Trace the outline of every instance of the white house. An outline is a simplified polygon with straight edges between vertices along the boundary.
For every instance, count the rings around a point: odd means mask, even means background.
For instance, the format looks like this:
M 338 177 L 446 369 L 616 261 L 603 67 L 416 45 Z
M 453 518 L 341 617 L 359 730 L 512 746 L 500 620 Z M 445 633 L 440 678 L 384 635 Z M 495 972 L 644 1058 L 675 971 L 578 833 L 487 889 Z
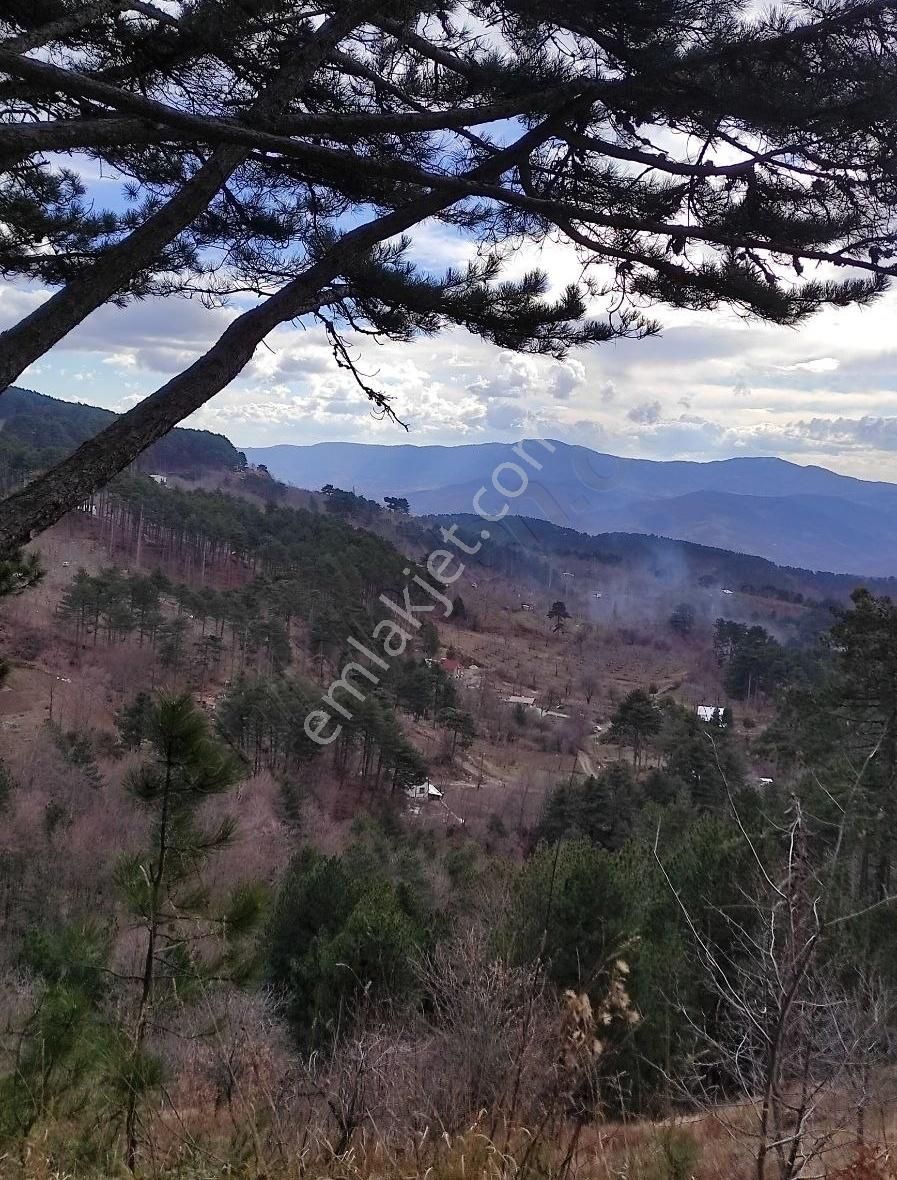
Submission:
M 722 719 L 723 707 L 715 705 L 698 705 L 696 709 L 697 714 L 700 720 L 706 723 L 713 723 L 719 721 L 722 725 Z
M 163 474 L 155 473 L 149 475 L 149 478 L 158 484 L 162 486 L 167 486 L 167 476 Z
M 427 779 L 419 783 L 410 785 L 405 788 L 405 793 L 408 798 L 416 801 L 432 799 L 443 799 L 443 793 Z
M 510 695 L 502 697 L 503 702 L 515 705 L 520 705 L 528 707 L 532 707 L 535 703 L 536 698 L 535 695 Z

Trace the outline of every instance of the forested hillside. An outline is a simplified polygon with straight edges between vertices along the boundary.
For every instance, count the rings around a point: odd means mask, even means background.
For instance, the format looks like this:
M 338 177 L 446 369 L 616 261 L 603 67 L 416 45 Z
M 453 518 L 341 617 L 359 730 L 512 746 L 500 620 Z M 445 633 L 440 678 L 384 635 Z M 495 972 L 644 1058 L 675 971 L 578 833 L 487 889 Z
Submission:
M 878 593 L 897 593 L 897 578 L 875 578 L 861 572 L 846 574 L 781 565 L 757 556 L 663 537 L 630 533 L 602 533 L 591 535 L 535 518 L 509 516 L 491 526 L 490 545 L 474 558 L 479 563 L 521 574 L 537 558 L 546 578 L 550 565 L 557 565 L 561 559 L 582 561 L 593 568 L 598 576 L 614 567 L 630 569 L 640 567 L 650 570 L 657 580 L 724 587 L 787 601 L 846 601 L 858 584 L 875 588 Z M 423 517 L 423 522 L 456 523 L 461 535 L 475 542 L 483 522 L 472 514 L 459 514 L 448 517 Z
M 105 428 L 116 417 L 113 413 L 95 406 L 56 399 L 30 390 L 13 387 L 4 392 L 0 406 L 0 486 L 8 488 L 27 475 L 56 463 Z M 178 428 L 147 450 L 136 462 L 136 468 L 145 471 L 191 475 L 210 469 L 238 469 L 246 465 L 245 457 L 222 435 L 185 428 Z
M 879 1152 L 871 1126 L 892 1125 L 889 1073 L 896 1007 L 893 800 L 897 605 L 863 590 L 839 607 L 789 598 L 786 583 L 757 594 L 701 585 L 713 551 L 698 551 L 671 582 L 662 574 L 678 551 L 646 540 L 578 538 L 539 526 L 539 548 L 502 540 L 474 555 L 441 601 L 421 588 L 443 527 L 330 486 L 308 509 L 294 509 L 264 473 L 249 473 L 219 491 L 164 487 L 140 475 L 120 479 L 49 534 L 43 546 L 44 581 L 35 588 L 11 581 L 0 611 L 2 751 L 0 1137 L 6 1158 L 89 1177 L 130 1165 L 140 1176 L 211 1175 L 224 1159 L 253 1175 L 288 1175 L 298 1154 L 310 1175 L 401 1176 L 407 1154 L 447 1175 L 515 1175 L 537 1156 L 549 1174 L 628 1175 L 641 1180 L 751 1176 L 784 1132 L 803 1160 L 831 1160 L 831 1176 Z M 598 574 L 609 597 L 618 578 L 640 587 L 640 616 L 593 597 Z M 391 646 L 402 617 L 382 597 L 404 608 L 432 606 Z M 323 707 L 331 713 L 322 745 L 305 721 Z

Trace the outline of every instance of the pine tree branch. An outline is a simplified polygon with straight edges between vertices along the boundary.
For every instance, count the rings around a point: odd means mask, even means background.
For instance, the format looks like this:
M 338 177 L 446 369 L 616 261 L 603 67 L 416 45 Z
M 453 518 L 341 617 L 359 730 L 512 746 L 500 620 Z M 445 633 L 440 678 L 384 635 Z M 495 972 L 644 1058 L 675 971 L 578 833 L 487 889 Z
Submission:
M 157 257 L 162 249 L 194 221 L 248 154 L 245 148 L 235 143 L 219 146 L 194 176 L 159 210 L 121 242 L 102 252 L 85 274 L 74 279 L 14 327 L 0 335 L 0 394 L 32 363 L 97 308 L 126 287 L 130 280 Z M 318 29 L 301 52 L 295 52 L 251 105 L 248 116 L 266 121 L 276 116 L 284 103 L 304 90 L 328 53 L 357 24 L 363 10 L 370 6 L 366 0 L 354 0 Z M 11 54 L 16 62 L 31 61 Z M 0 50 L 0 68 L 4 63 L 4 54 Z
M 0 155 L 22 157 L 38 152 L 90 150 L 168 142 L 203 143 L 241 142 L 247 146 L 259 146 L 260 130 L 240 121 L 185 115 L 174 108 L 164 107 L 164 118 L 156 104 L 111 87 L 134 112 L 142 108 L 143 117 L 72 118 L 38 122 L 0 123 Z M 445 110 L 321 115 L 292 115 L 277 120 L 278 133 L 261 144 L 270 151 L 283 145 L 282 135 L 318 135 L 333 139 L 348 137 L 408 134 L 438 130 L 457 130 L 534 112 L 539 106 L 530 99 L 449 108 Z M 560 96 L 545 92 L 542 109 L 549 109 Z
M 668 239 L 701 241 L 727 249 L 758 250 L 859 269 L 877 275 L 890 276 L 897 273 L 897 267 L 850 255 L 848 246 L 835 250 L 796 248 L 793 242 L 769 240 L 728 230 L 716 231 L 706 227 L 603 214 L 573 203 L 526 195 L 511 189 L 485 184 L 462 177 L 433 172 L 396 159 L 365 159 L 365 175 L 383 180 L 397 181 L 453 193 L 457 199 L 463 196 L 487 198 L 524 212 L 534 213 L 550 221 L 574 221 L 614 230 L 646 233 Z M 172 123 L 212 137 L 220 134 L 235 142 L 300 160 L 310 165 L 324 165 L 334 171 L 357 167 L 358 158 L 356 154 L 311 143 L 298 142 L 270 132 L 174 111 L 163 107 Z M 103 83 L 97 83 L 102 89 L 122 96 L 122 104 L 149 111 L 160 105 L 128 95 Z M 7 378 L 5 367 L 0 363 L 0 386 L 8 385 L 19 373 Z M 27 71 L 34 63 L 40 71 L 55 68 L 17 58 L 28 62 Z M 753 163 L 734 166 L 747 170 Z M 27 363 L 42 354 L 38 350 Z M 5 63 L 0 51 L 0 67 Z M 86 79 L 91 88 L 94 80 Z
M 170 27 L 179 27 L 180 23 L 178 18 L 151 3 L 146 0 L 130 0 L 127 4 L 127 8 L 140 13 Z
M 709 50 L 697 49 L 683 54 L 669 62 L 668 69 L 675 74 L 689 73 L 752 58 L 766 58 L 779 54 L 785 49 L 819 43 L 857 25 L 897 11 L 897 0 L 870 0 L 866 3 L 848 5 L 842 12 L 771 35 L 766 35 L 747 32 L 732 43 Z M 481 64 L 467 60 L 433 43 L 410 27 L 395 19 L 377 19 L 378 26 L 403 44 L 442 67 L 478 83 L 495 80 Z M 588 92 L 597 98 L 606 98 L 609 86 L 619 91 L 626 89 L 629 79 L 596 79 L 594 91 Z
M 139 118 L 120 118 L 112 116 L 103 118 L 79 118 L 17 123 L 0 123 L 0 160 L 23 159 L 35 153 L 60 152 L 84 150 L 101 150 L 105 148 L 123 148 L 170 142 L 186 141 L 187 137 L 166 123 L 153 122 Z M 195 135 L 188 142 L 195 143 Z
M 595 152 L 603 156 L 643 165 L 650 169 L 676 176 L 700 178 L 736 178 L 752 172 L 757 166 L 774 162 L 794 151 L 786 145 L 767 152 L 749 156 L 745 159 L 729 165 L 721 165 L 681 162 L 656 152 L 651 153 L 614 143 L 596 136 L 572 132 L 565 134 L 564 138 L 571 146 Z
M 0 502 L 0 555 L 12 552 L 70 511 L 134 460 L 140 453 L 213 397 L 243 370 L 260 342 L 280 324 L 325 306 L 333 297 L 326 287 L 356 258 L 448 205 L 452 199 L 440 193 L 429 195 L 345 233 L 321 258 L 265 302 L 235 319 L 211 348 L 198 360 L 82 446 L 74 454 L 17 493 Z M 471 170 L 469 177 L 498 176 L 555 133 L 567 112 L 566 106 L 485 163 Z M 382 398 L 378 408 L 389 413 L 388 401 Z
M 31 32 L 0 41 L 0 49 L 17 54 L 26 54 L 79 31 L 103 17 L 134 6 L 126 0 L 95 0 L 94 3 L 83 5 L 76 10 Z
M 458 196 L 484 197 L 525 212 L 535 213 L 551 221 L 566 220 L 622 231 L 642 232 L 669 239 L 701 241 L 729 249 L 753 249 L 857 268 L 878 275 L 893 275 L 897 268 L 847 254 L 848 246 L 839 250 L 795 249 L 794 244 L 728 231 L 717 231 L 701 226 L 662 222 L 634 217 L 610 216 L 567 202 L 525 195 L 507 188 L 487 185 L 449 174 L 436 173 L 399 160 L 365 159 L 365 175 L 454 193 Z M 358 157 L 355 153 L 289 139 L 282 135 L 223 120 L 208 119 L 145 100 L 81 75 L 76 78 L 68 71 L 58 70 L 59 83 L 76 93 L 83 84 L 87 90 L 104 93 L 109 101 L 194 132 L 199 137 L 218 138 L 302 161 L 310 166 L 322 165 L 336 171 L 357 168 Z M 24 73 L 53 71 L 58 68 L 13 57 Z M 639 155 L 595 139 L 601 151 L 610 146 L 617 157 L 645 163 Z M 754 160 L 717 170 L 713 175 L 732 176 L 752 169 Z M 767 163 L 784 148 L 760 157 Z M 548 93 L 538 96 L 540 106 L 549 98 Z M 663 159 L 648 156 L 654 167 Z M 0 387 L 6 373 L 0 364 Z M 0 68 L 7 61 L 0 49 Z M 696 174 L 683 164 L 684 175 Z M 591 90 L 587 83 L 581 97 Z M 299 127 L 303 120 L 293 120 Z

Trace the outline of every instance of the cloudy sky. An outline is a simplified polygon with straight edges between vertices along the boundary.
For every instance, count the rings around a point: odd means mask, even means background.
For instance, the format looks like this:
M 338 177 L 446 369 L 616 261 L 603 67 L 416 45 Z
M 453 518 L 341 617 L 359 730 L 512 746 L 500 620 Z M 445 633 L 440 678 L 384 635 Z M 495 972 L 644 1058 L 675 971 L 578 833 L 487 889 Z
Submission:
M 872 308 L 825 311 L 796 331 L 743 321 L 731 313 L 695 314 L 661 313 L 665 331 L 658 339 L 596 346 L 559 362 L 504 352 L 458 329 L 408 345 L 360 341 L 356 355 L 371 384 L 392 393 L 397 414 L 410 425 L 409 435 L 393 424 L 372 420 L 366 399 L 335 365 L 321 333 L 312 326 L 277 330 L 238 380 L 191 420 L 190 424 L 224 432 L 239 446 L 345 440 L 390 443 L 470 443 L 537 435 L 580 443 L 611 453 L 661 459 L 713 459 L 741 455 L 777 455 L 802 463 L 818 463 L 852 475 L 897 481 L 897 288 Z M 202 353 L 239 309 L 208 311 L 197 302 L 170 300 L 101 310 L 17 382 L 45 393 L 120 410 L 128 408 Z M 470 248 L 446 228 L 424 226 L 415 240 L 415 257 L 430 267 L 463 260 Z M 575 258 L 550 244 L 538 253 L 523 250 L 513 264 L 519 272 L 536 262 L 546 268 L 558 288 L 577 274 Z M 15 321 L 45 294 L 8 286 L 0 289 L 0 327 Z

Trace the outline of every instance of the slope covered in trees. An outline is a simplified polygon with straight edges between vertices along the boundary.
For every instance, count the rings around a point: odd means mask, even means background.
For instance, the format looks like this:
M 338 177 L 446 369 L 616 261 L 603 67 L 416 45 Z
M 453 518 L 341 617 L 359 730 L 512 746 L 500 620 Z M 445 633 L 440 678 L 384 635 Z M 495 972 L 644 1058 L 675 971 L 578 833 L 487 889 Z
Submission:
M 220 492 L 188 491 L 161 486 L 144 476 L 123 477 L 92 501 L 89 510 L 106 544 L 114 551 L 160 562 L 177 579 L 200 584 L 194 591 L 197 613 L 203 597 L 216 597 L 206 583 L 215 578 L 245 594 L 249 590 L 271 602 L 271 612 L 285 628 L 297 614 L 308 621 L 312 646 L 321 645 L 332 655 L 341 649 L 348 637 L 368 635 L 377 611 L 377 595 L 402 583 L 407 559 L 385 540 L 350 525 L 334 513 L 305 511 L 268 503 L 263 509 L 248 499 Z M 258 605 L 244 608 L 248 620 L 258 623 L 260 616 Z
M 650 570 L 657 580 L 673 585 L 682 580 L 711 587 L 722 587 L 798 604 L 814 601 L 846 601 L 859 583 L 875 589 L 877 593 L 894 594 L 897 590 L 897 578 L 874 578 L 862 574 L 843 574 L 780 565 L 761 557 L 664 537 L 625 533 L 602 533 L 591 535 L 535 518 L 509 516 L 490 526 L 490 541 L 470 560 L 515 577 L 537 567 L 545 577 L 549 568 L 561 559 L 579 559 L 591 566 L 600 579 L 603 566 L 607 570 L 642 568 Z M 449 517 L 423 517 L 422 522 L 435 521 L 438 525 L 458 523 L 460 535 L 474 545 L 483 526 L 480 518 L 472 514 L 460 514 Z M 431 537 L 439 536 L 434 528 Z
M 701 714 L 676 680 L 662 685 L 640 676 L 637 646 L 619 648 L 614 622 L 592 625 L 570 608 L 559 630 L 543 611 L 484 611 L 483 565 L 464 585 L 465 615 L 422 625 L 324 748 L 310 738 L 303 722 L 383 614 L 382 590 L 393 595 L 421 566 L 356 522 L 362 517 L 420 553 L 423 523 L 332 491 L 312 510 L 237 495 L 174 489 L 131 475 L 98 495 L 49 539 L 83 546 L 91 568 L 48 567 L 51 645 L 8 668 L 11 694 L 44 661 L 58 691 L 31 729 L 7 727 L 0 773 L 0 818 L 13 837 L 0 844 L 0 1152 L 40 1169 L 98 1179 L 124 1167 L 162 1179 L 240 1167 L 250 1180 L 303 1168 L 316 1179 L 471 1174 L 471 1161 L 504 1159 L 502 1177 L 524 1174 L 537 1153 L 541 1174 L 563 1180 L 571 1153 L 586 1180 L 737 1176 L 798 1180 L 814 1161 L 848 1177 L 872 1159 L 885 1178 L 897 1009 L 894 792 L 897 781 L 897 606 L 867 591 L 856 593 L 819 646 L 782 645 L 760 626 L 699 618 L 681 635 L 659 617 L 652 641 L 676 644 L 675 660 L 708 658 L 729 684 L 733 705 Z M 474 673 L 463 652 L 487 638 L 496 653 L 522 640 L 552 665 L 577 666 L 597 679 L 618 650 L 632 651 L 619 692 L 580 695 L 549 717 L 499 677 L 499 655 Z M 28 594 L 24 570 L 2 611 L 20 612 Z M 101 709 L 87 725 L 79 703 L 97 687 Z M 541 766 L 536 809 L 523 806 Z M 433 776 L 438 798 L 414 793 Z M 672 1136 L 669 1116 L 688 1115 Z
M 116 416 L 110 411 L 87 404 L 60 400 L 30 390 L 13 387 L 5 392 L 0 403 L 0 480 L 6 483 L 52 465 L 103 430 Z M 224 436 L 205 431 L 178 427 L 151 447 L 136 460 L 139 470 L 194 476 L 206 470 L 239 469 L 246 466 L 245 458 Z
M 378 598 L 387 591 L 395 597 L 407 578 L 407 559 L 388 542 L 347 523 L 337 505 L 321 513 L 268 504 L 263 508 L 241 496 L 170 488 L 138 476 L 121 478 L 88 505 L 89 521 L 120 561 L 161 566 L 148 574 L 108 566 L 92 574 L 78 569 L 56 606 L 57 617 L 78 646 L 135 649 L 151 660 L 152 680 L 202 693 L 215 692 L 218 729 L 254 769 L 284 774 L 300 773 L 324 753 L 304 732 L 305 717 L 321 700 L 324 680 L 357 655 L 350 645 L 370 642 L 371 631 L 387 612 Z M 424 665 L 415 648 L 379 675 L 379 684 L 345 716 L 326 760 L 338 777 L 380 797 L 425 777 L 426 763 L 405 734 L 395 712 L 400 706 L 416 718 L 436 718 L 448 733 L 453 727 L 452 711 L 469 726 L 467 713 L 456 710 L 454 688 L 438 664 Z M 420 650 L 439 645 L 433 623 L 421 630 Z M 140 729 L 143 704 L 125 715 L 129 733 Z

